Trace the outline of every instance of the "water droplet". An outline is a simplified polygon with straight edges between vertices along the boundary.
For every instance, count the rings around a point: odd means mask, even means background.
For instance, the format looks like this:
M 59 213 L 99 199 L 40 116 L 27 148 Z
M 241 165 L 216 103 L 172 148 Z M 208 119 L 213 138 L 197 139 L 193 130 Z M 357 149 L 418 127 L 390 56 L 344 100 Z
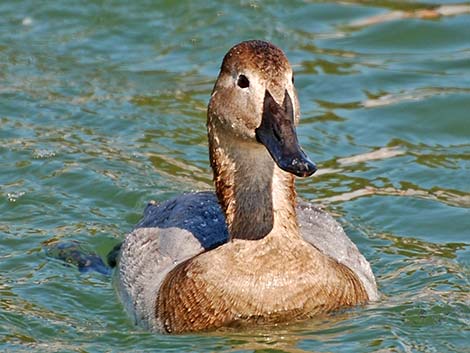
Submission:
M 32 18 L 27 16 L 28 17 L 23 18 L 22 23 L 23 26 L 29 26 L 33 24 L 33 20 Z
M 25 192 L 15 192 L 11 193 L 8 193 L 7 196 L 9 202 L 16 202 L 19 198 L 25 194 Z
M 56 156 L 56 153 L 53 151 L 48 150 L 44 149 L 36 149 L 33 154 L 33 158 L 38 159 L 45 159 L 52 158 Z

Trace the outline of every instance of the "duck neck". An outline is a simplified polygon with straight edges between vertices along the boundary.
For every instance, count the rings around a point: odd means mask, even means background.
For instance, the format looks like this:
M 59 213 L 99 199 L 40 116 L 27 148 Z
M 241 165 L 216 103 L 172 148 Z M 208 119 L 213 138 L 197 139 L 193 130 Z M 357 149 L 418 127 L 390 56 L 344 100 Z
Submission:
M 299 236 L 299 231 L 295 209 L 296 195 L 294 181 L 294 176 L 279 169 L 272 159 L 264 146 L 258 143 L 242 141 L 226 136 L 218 136 L 214 134 L 209 135 L 211 164 L 214 172 L 214 179 L 218 198 L 225 215 L 230 238 L 235 239 L 258 240 L 266 237 L 287 236 L 292 237 Z

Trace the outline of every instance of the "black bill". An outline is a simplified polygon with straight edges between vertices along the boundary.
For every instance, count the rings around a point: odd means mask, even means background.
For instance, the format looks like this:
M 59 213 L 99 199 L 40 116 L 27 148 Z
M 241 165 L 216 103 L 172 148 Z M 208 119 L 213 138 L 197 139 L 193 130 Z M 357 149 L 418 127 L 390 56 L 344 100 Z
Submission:
M 265 146 L 276 163 L 281 169 L 300 177 L 306 177 L 312 175 L 317 169 L 315 165 L 302 150 L 299 145 L 294 125 L 293 106 L 290 97 L 286 89 L 282 108 L 271 95 L 267 89 L 265 93 L 262 120 L 260 125 L 255 131 L 257 140 Z

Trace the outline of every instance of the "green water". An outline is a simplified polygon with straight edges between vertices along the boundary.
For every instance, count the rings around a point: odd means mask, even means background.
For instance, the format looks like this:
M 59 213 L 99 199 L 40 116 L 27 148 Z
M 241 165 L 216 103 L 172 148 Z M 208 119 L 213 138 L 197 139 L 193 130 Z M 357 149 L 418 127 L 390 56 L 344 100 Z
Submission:
M 470 352 L 470 14 L 427 19 L 409 17 L 362 26 L 357 22 L 395 10 L 412 11 L 438 6 L 438 2 L 398 1 L 266 1 L 210 2 L 204 1 L 1 1 L 0 6 L 0 351 L 77 352 L 165 351 L 182 352 Z M 206 142 L 205 109 L 223 55 L 234 43 L 253 38 L 269 40 L 283 48 L 294 67 L 303 116 L 298 132 L 304 149 L 321 168 L 313 178 L 298 181 L 299 196 L 319 203 L 336 215 L 372 265 L 383 297 L 378 303 L 295 325 L 179 336 L 164 336 L 141 331 L 126 317 L 108 278 L 98 274 L 83 274 L 45 256 L 42 243 L 53 239 L 79 240 L 103 256 L 136 224 L 148 199 L 164 200 L 183 191 L 212 189 Z

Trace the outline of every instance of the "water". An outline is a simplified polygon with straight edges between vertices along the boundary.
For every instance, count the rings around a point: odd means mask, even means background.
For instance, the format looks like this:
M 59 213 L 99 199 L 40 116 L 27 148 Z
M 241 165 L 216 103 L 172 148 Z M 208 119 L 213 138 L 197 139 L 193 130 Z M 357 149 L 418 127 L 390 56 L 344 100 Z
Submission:
M 133 1 L 34 2 L 25 1 L 1 1 L 0 8 L 0 341 L 1 351 L 76 352 L 132 351 L 255 352 L 470 352 L 470 211 L 470 14 L 436 17 L 421 11 L 440 4 L 408 1 L 268 2 L 245 1 L 226 3 L 199 1 Z M 231 45 L 248 38 L 268 39 L 284 49 L 294 67 L 303 116 L 298 132 L 304 149 L 322 168 L 313 178 L 298 181 L 299 195 L 323 205 L 338 218 L 372 264 L 382 295 L 381 302 L 300 324 L 182 336 L 162 336 L 141 331 L 126 317 L 107 276 L 81 273 L 45 256 L 42 243 L 53 240 L 79 240 L 103 257 L 138 220 L 148 199 L 164 200 L 182 191 L 212 189 L 205 130 L 205 109 L 222 57 Z M 387 16 L 402 17 L 389 22 Z

